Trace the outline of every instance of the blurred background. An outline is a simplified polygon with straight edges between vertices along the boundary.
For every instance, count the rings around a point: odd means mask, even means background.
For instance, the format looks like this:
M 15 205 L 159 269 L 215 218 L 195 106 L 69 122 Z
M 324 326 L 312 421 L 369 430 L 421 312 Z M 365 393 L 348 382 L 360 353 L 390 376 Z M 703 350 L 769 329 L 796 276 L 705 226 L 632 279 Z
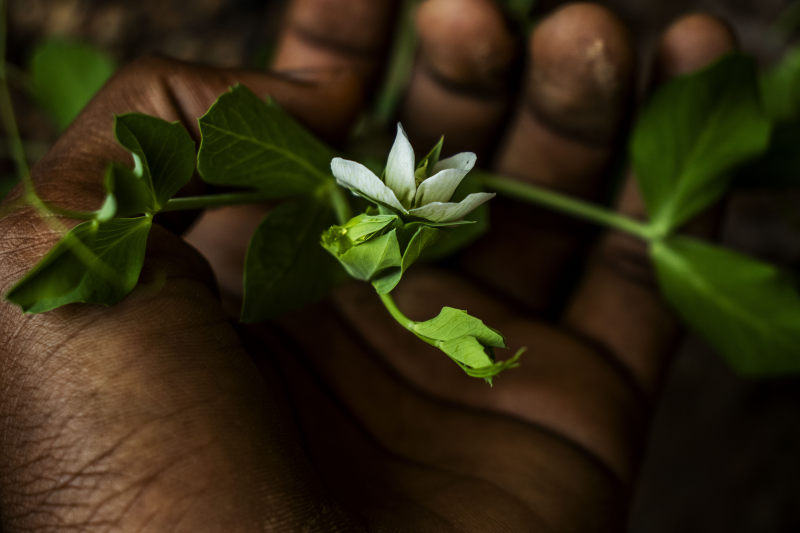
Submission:
M 735 376 L 701 341 L 688 337 L 671 371 L 653 428 L 629 524 L 630 533 L 693 532 L 800 532 L 800 377 L 751 382 Z M 42 45 L 54 38 L 89 45 L 94 67 L 81 79 L 97 78 L 97 84 L 117 66 L 141 55 L 154 53 L 221 66 L 267 67 L 273 48 L 285 0 L 67 0 L 10 0 L 8 8 L 9 43 L 7 52 L 21 132 L 32 161 L 43 154 L 70 118 L 56 116 L 31 97 L 31 72 L 37 60 L 48 65 Z M 786 0 L 715 0 L 699 1 L 617 0 L 606 3 L 628 22 L 639 45 L 640 58 L 645 65 L 661 29 L 682 13 L 699 10 L 723 17 L 736 29 L 743 49 L 768 66 L 800 37 L 800 3 Z M 722 237 L 732 247 L 784 265 L 800 267 L 800 191 L 785 188 L 778 192 L 752 188 L 733 194 Z M 11 169 L 5 143 L 0 143 L 0 197 L 10 180 Z M 541 0 L 534 5 L 534 17 L 547 12 L 563 2 Z M 643 67 L 641 76 L 643 85 L 648 71 Z

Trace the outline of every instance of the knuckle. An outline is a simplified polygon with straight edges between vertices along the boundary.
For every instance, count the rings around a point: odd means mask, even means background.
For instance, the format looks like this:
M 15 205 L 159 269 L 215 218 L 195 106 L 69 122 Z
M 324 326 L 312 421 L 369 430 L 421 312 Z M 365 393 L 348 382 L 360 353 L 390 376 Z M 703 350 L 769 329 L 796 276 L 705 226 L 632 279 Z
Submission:
M 123 67 L 119 72 L 118 77 L 125 78 L 137 78 L 143 76 L 153 78 L 161 76 L 175 66 L 179 62 L 176 60 L 156 55 L 147 55 L 135 59 Z
M 600 242 L 597 256 L 598 260 L 619 277 L 646 287 L 656 287 L 656 282 L 654 268 L 650 260 L 646 244 L 633 237 L 617 232 L 609 232 Z

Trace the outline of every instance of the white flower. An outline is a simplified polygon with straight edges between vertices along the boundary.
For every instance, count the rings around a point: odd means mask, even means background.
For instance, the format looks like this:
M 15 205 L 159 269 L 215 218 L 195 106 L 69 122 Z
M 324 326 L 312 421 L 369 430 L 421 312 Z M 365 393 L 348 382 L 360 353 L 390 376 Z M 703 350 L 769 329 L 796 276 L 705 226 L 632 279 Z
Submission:
M 415 158 L 413 149 L 401 125 L 398 122 L 396 138 L 388 157 L 385 172 L 385 182 L 360 163 L 335 157 L 331 162 L 331 170 L 338 184 L 369 200 L 403 214 L 439 223 L 456 221 L 493 197 L 494 193 L 471 193 L 458 203 L 449 201 L 463 178 L 474 166 L 477 157 L 471 152 L 463 152 L 436 162 L 427 178 L 423 179 L 418 186 L 415 176 Z

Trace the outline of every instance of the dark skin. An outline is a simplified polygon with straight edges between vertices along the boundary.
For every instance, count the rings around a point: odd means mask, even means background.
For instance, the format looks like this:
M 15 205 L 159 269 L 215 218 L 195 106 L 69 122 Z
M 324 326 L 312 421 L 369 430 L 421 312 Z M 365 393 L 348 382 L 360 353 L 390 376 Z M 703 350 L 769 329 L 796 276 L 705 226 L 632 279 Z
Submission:
M 416 267 L 397 291 L 398 306 L 414 319 L 429 318 L 443 305 L 465 308 L 505 334 L 512 346 L 529 346 L 521 367 L 499 376 L 493 389 L 464 375 L 452 362 L 395 325 L 366 285 L 346 285 L 330 299 L 272 325 L 236 330 L 223 310 L 209 263 L 216 272 L 224 298 L 235 304 L 243 238 L 260 214 L 260 208 L 227 209 L 203 218 L 188 237 L 209 259 L 163 228 L 153 229 L 141 285 L 123 302 L 110 308 L 77 305 L 30 317 L 4 301 L 0 306 L 0 514 L 3 531 L 362 531 L 621 531 L 653 406 L 680 328 L 655 292 L 642 245 L 613 233 L 591 244 L 586 227 L 526 206 L 496 200 L 493 233 L 444 268 Z M 513 41 L 491 2 L 428 0 L 417 17 L 423 47 L 401 116 L 419 153 L 434 136 L 445 133 L 449 152 L 472 148 L 505 172 L 592 199 L 603 196 L 608 166 L 625 122 L 635 61 L 623 26 L 606 9 L 582 4 L 554 12 L 531 36 L 533 59 L 518 106 L 508 106 L 516 55 Z M 139 61 L 122 70 L 100 93 L 31 173 L 42 197 L 75 210 L 99 205 L 102 173 L 109 159 L 128 160 L 111 136 L 112 114 L 137 111 L 183 122 L 197 138 L 196 120 L 220 93 L 237 80 L 274 98 L 317 133 L 336 143 L 354 120 L 379 66 L 392 16 L 390 3 L 355 0 L 296 0 L 288 17 L 275 65 L 281 75 L 207 69 L 156 59 Z M 724 24 L 704 15 L 677 20 L 664 35 L 655 68 L 662 78 L 700 68 L 734 45 Z M 5 291 L 50 248 L 58 236 L 28 208 L 0 219 L 0 291 Z M 629 183 L 619 203 L 622 211 L 641 214 L 636 188 Z M 571 291 L 561 290 L 576 260 L 585 267 Z

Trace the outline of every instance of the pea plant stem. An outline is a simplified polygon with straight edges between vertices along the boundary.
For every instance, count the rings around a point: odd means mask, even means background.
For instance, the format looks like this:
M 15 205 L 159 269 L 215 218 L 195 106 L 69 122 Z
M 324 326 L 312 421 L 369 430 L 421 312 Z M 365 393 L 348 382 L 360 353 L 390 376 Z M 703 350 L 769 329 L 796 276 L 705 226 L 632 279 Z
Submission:
M 207 209 L 232 205 L 253 204 L 277 199 L 274 195 L 268 192 L 252 191 L 246 191 L 196 196 L 181 197 L 169 199 L 163 207 L 161 211 L 175 211 Z M 343 191 L 337 186 L 330 187 L 326 186 L 319 191 L 324 194 L 328 194 L 339 223 L 343 224 L 352 217 L 352 212 Z
M 504 196 L 545 207 L 591 222 L 619 230 L 649 242 L 656 238 L 656 233 L 650 225 L 618 213 L 606 208 L 542 187 L 525 183 L 505 177 L 476 171 L 475 175 L 483 187 Z
M 435 347 L 439 348 L 439 344 L 435 341 L 418 333 L 414 327 L 417 323 L 403 314 L 390 294 L 383 294 L 377 293 L 384 306 L 395 321 L 405 329 L 412 333 L 423 341 Z
M 411 330 L 415 322 L 403 314 L 390 294 L 379 294 L 380 299 L 391 316 L 402 326 L 406 329 Z
M 170 198 L 162 208 L 162 211 L 174 211 L 206 209 L 231 205 L 252 204 L 267 201 L 275 198 L 270 193 L 248 191 L 197 196 Z

